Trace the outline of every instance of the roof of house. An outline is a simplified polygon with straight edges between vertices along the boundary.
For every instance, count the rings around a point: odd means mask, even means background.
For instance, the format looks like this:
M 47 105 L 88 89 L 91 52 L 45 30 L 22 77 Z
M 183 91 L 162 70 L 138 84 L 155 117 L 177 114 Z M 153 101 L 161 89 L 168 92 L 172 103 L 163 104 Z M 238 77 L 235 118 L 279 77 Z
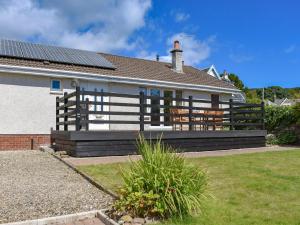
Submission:
M 155 81 L 162 81 L 195 85 L 202 85 L 220 88 L 230 89 L 235 91 L 239 90 L 235 86 L 229 83 L 212 76 L 203 71 L 190 66 L 185 65 L 183 68 L 183 73 L 174 72 L 171 67 L 171 63 L 160 62 L 149 60 L 114 55 L 103 53 L 98 53 L 114 65 L 116 69 L 101 68 L 79 65 L 74 65 L 65 63 L 51 62 L 38 60 L 17 58 L 0 56 L 0 64 L 5 65 L 28 67 L 57 70 L 88 73 L 95 75 L 106 75 L 119 77 L 143 79 Z
M 274 103 L 277 105 L 288 104 L 294 104 L 295 101 L 287 98 L 282 98 L 284 99 L 275 99 Z
M 282 99 L 275 99 L 274 103 L 277 105 L 281 105 L 286 99 L 286 98 Z
M 211 69 L 210 68 L 210 67 L 203 69 L 202 70 L 202 71 L 207 72 Z

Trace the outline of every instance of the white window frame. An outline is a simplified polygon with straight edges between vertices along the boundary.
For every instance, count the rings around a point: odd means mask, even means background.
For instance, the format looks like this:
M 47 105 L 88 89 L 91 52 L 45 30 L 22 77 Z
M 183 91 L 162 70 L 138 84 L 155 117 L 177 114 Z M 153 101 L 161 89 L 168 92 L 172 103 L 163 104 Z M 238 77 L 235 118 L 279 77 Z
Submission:
M 62 81 L 59 79 L 51 79 L 50 82 L 50 93 L 55 94 L 63 94 L 63 92 Z M 59 81 L 60 85 L 60 89 L 53 89 L 52 86 L 53 81 Z

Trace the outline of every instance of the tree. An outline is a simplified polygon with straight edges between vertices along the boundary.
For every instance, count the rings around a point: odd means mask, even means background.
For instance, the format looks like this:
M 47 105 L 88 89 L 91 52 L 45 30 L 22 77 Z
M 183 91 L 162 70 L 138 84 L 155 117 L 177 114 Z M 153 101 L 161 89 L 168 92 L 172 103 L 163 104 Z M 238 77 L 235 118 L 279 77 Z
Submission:
M 236 74 L 230 73 L 228 77 L 234 84 L 238 89 L 243 90 L 245 89 L 245 86 L 243 82 Z
M 272 100 L 270 101 L 275 101 L 275 97 L 277 99 L 289 98 L 290 96 L 290 95 L 287 89 L 283 88 L 279 86 L 272 86 L 265 88 L 265 99 Z M 261 99 L 262 97 L 262 89 L 257 89 L 257 94 Z
M 262 99 L 257 95 L 257 90 L 245 88 L 246 99 L 247 103 L 261 103 Z

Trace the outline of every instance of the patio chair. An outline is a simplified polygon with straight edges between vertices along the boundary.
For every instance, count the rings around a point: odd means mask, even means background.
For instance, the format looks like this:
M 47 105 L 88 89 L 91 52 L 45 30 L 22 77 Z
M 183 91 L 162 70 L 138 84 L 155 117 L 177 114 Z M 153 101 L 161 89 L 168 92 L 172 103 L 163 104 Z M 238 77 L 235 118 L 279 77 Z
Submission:
M 212 123 L 213 125 L 206 125 L 205 128 L 206 130 L 210 130 L 210 127 L 212 127 L 212 130 L 222 130 L 223 128 L 223 126 L 221 125 L 214 125 L 214 124 L 218 123 L 222 123 L 223 121 L 223 117 L 221 116 L 225 113 L 222 111 L 208 111 L 208 110 L 204 112 L 204 120 L 208 123 Z
M 189 118 L 185 115 L 183 114 L 188 114 L 188 110 L 184 109 L 180 109 L 175 108 L 171 109 L 170 108 L 171 120 L 173 123 L 174 121 L 173 126 L 173 130 L 177 130 L 177 127 L 178 123 L 181 131 L 183 130 L 183 124 L 181 123 L 185 122 L 189 122 Z

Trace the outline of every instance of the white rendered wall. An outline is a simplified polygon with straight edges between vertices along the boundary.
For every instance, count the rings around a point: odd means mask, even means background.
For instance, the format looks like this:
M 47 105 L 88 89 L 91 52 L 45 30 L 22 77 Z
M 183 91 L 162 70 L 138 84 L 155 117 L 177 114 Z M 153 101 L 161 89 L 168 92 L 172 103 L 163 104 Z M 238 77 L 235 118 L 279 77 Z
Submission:
M 50 84 L 51 78 L 47 77 L 41 77 L 26 75 L 4 74 L 0 73 L 0 116 L 1 120 L 0 129 L 0 134 L 50 134 L 50 129 L 51 127 L 55 128 L 55 98 L 63 95 L 50 94 Z M 63 91 L 71 91 L 70 80 L 62 80 Z

